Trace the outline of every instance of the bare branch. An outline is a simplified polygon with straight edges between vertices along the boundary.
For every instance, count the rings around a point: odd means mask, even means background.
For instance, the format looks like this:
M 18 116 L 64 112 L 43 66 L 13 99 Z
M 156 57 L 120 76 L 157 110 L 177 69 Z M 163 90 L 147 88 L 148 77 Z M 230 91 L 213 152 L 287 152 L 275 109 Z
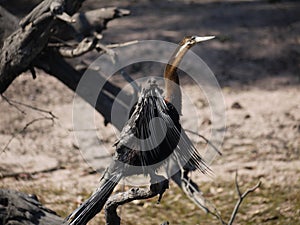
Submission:
M 18 75 L 32 67 L 32 62 L 37 56 L 47 45 L 51 32 L 53 26 L 55 22 L 55 15 L 61 14 L 63 9 L 63 0 L 55 1 L 45 0 L 38 6 L 20 22 L 21 27 L 14 32 L 4 40 L 0 56 L 0 93 L 3 93 Z
M 114 7 L 103 9 L 98 9 L 82 13 L 78 13 L 71 17 L 68 15 L 73 15 L 79 8 L 83 0 L 69 1 L 71 0 L 44 0 L 25 17 L 20 21 L 20 26 L 3 41 L 0 57 L 0 93 L 4 93 L 9 86 L 16 77 L 23 72 L 30 68 L 34 78 L 35 74 L 32 69 L 31 69 L 37 60 L 38 56 L 47 49 L 49 40 L 55 40 L 55 37 L 65 40 L 66 35 L 68 40 L 81 40 L 85 37 L 91 36 L 95 32 L 99 33 L 106 28 L 107 23 L 113 19 L 124 16 L 129 15 L 130 11 Z M 84 45 L 74 50 L 68 55 L 72 57 L 81 55 L 88 51 L 93 47 Z M 80 19 L 84 19 L 89 22 L 84 24 Z M 10 22 L 16 20 L 10 18 Z M 74 21 L 78 23 L 69 23 Z M 69 30 L 73 30 L 73 32 L 69 32 Z
M 99 37 L 102 31 L 107 28 L 107 24 L 110 20 L 121 17 L 128 16 L 130 13 L 130 11 L 125 9 L 121 9 L 116 7 L 109 7 L 107 8 L 103 8 L 77 13 L 72 16 L 72 19 L 76 21 L 75 23 L 69 25 L 71 25 L 73 29 L 73 31 L 77 34 L 74 34 L 78 37 L 98 36 Z
M 13 100 L 9 99 L 5 96 L 2 93 L 2 98 L 10 105 L 15 108 L 23 114 L 25 114 L 27 113 L 16 105 L 18 105 L 40 112 L 45 113 L 49 115 L 48 117 L 46 116 L 34 119 L 26 124 L 21 130 L 13 134 L 2 150 L 1 153 L 5 152 L 10 144 L 16 137 L 18 135 L 25 132 L 28 127 L 37 122 L 43 120 L 51 120 L 52 122 L 52 126 L 54 123 L 54 119 L 55 119 L 59 118 L 56 116 L 50 111 L 36 107 L 31 105 Z
M 219 155 L 222 155 L 221 151 L 211 142 L 204 136 L 198 133 L 188 129 L 185 129 L 185 131 L 186 131 L 193 134 L 198 136 L 202 138 L 204 141 L 205 139 L 205 142 L 211 146 Z
M 204 197 L 202 193 L 199 189 L 196 183 L 192 181 L 190 177 L 187 178 L 185 174 L 184 174 L 181 179 L 182 183 L 181 187 L 185 194 L 201 209 L 206 213 L 208 213 L 210 210 L 209 211 L 207 201 Z
M 238 176 L 237 170 L 236 172 L 235 180 L 236 186 L 236 187 L 239 197 L 239 199 L 235 206 L 230 219 L 228 223 L 228 225 L 232 225 L 232 223 L 233 223 L 240 206 L 245 197 L 250 193 L 254 192 L 256 189 L 260 187 L 261 183 L 261 181 L 259 181 L 254 187 L 247 189 L 242 195 L 239 187 L 237 178 Z
M 223 219 L 219 211 L 215 208 L 214 207 L 214 211 L 209 211 L 208 213 L 212 215 L 217 219 L 219 220 L 222 225 L 228 225 Z
M 242 195 L 239 187 L 238 180 L 238 172 L 236 169 L 235 178 L 235 184 L 236 190 L 238 194 L 238 195 L 240 199 Z
M 116 211 L 118 206 L 128 203 L 134 200 L 141 199 L 147 199 L 156 196 L 156 193 L 153 193 L 150 189 L 142 188 L 133 188 L 128 191 L 116 194 L 116 195 L 111 196 L 108 200 L 106 204 L 105 210 L 106 222 L 107 225 L 116 224 L 120 224 L 120 218 L 117 213 Z
M 242 202 L 246 197 L 249 193 L 253 192 L 258 188 L 260 187 L 261 183 L 261 181 L 259 181 L 254 187 L 247 189 L 242 195 L 240 189 L 238 182 L 238 173 L 236 170 L 235 179 L 235 185 L 239 198 L 232 212 L 231 217 L 228 223 L 224 221 L 220 213 L 211 203 L 207 202 L 206 201 L 206 206 L 207 212 L 219 220 L 222 225 L 232 225 L 235 219 L 238 212 L 240 206 Z
M 101 43 L 97 43 L 96 48 L 97 51 L 102 51 L 110 56 L 113 63 L 115 64 L 117 56 L 115 52 L 111 49 Z
M 29 122 L 20 130 L 12 135 L 12 136 L 1 151 L 1 153 L 0 154 L 5 152 L 10 144 L 17 136 L 18 135 L 24 133 L 28 127 L 29 127 L 33 124 L 40 121 L 45 120 L 51 120 L 52 122 L 52 126 L 54 123 L 54 117 L 42 117 L 34 119 Z
M 9 99 L 5 96 L 2 94 L 1 95 L 1 96 L 8 104 L 16 109 L 23 114 L 26 115 L 26 112 L 21 109 Z
M 138 40 L 132 40 L 134 41 L 130 41 L 116 44 L 109 44 L 105 46 L 108 48 L 112 48 L 123 47 L 135 44 L 139 43 L 138 42 Z
M 128 203 L 134 200 L 151 198 L 155 196 L 160 193 L 157 191 L 153 191 L 156 189 L 149 189 L 133 188 L 126 192 L 119 193 L 113 196 L 111 196 L 107 202 L 105 209 L 107 223 L 106 221 L 106 225 L 116 224 L 120 224 L 120 218 L 117 214 L 116 210 L 117 210 L 118 206 Z M 224 221 L 221 215 L 214 205 L 207 201 L 205 201 L 205 204 L 193 201 L 200 207 L 204 208 L 206 212 L 210 214 L 220 221 L 221 225 L 232 225 L 238 212 L 240 206 L 242 202 L 246 197 L 249 193 L 254 192 L 261 184 L 260 180 L 254 187 L 247 189 L 242 195 L 238 183 L 238 175 L 236 171 L 235 183 L 239 197 L 239 199 L 235 206 L 230 219 L 228 223 Z M 183 178 L 182 181 L 185 182 L 186 187 L 182 189 L 186 192 L 187 197 L 191 195 L 191 190 L 196 193 L 201 193 L 191 183 L 189 179 Z
M 120 218 L 117 213 L 116 211 L 118 207 L 119 206 L 133 201 L 134 200 L 148 199 L 156 196 L 157 195 L 162 195 L 162 191 L 164 192 L 168 185 L 168 181 L 164 179 L 163 183 L 151 184 L 150 189 L 142 188 L 132 188 L 128 191 L 119 193 L 114 195 L 109 198 L 106 204 L 105 211 L 106 221 L 106 225 L 119 225 L 120 223 Z
M 72 58 L 80 56 L 94 49 L 95 49 L 98 39 L 96 38 L 85 38 L 74 48 L 66 47 L 62 47 L 58 50 L 60 54 L 64 57 L 68 58 Z
M 2 93 L 2 98 L 6 101 L 12 106 L 16 108 L 18 108 L 19 111 L 20 109 L 23 114 L 26 114 L 25 111 L 22 110 L 15 105 L 20 105 L 30 109 L 44 113 L 46 113 L 50 115 L 53 119 L 58 119 L 58 117 L 56 116 L 50 111 L 36 107 L 25 103 L 20 102 L 15 100 L 9 99 L 5 96 Z

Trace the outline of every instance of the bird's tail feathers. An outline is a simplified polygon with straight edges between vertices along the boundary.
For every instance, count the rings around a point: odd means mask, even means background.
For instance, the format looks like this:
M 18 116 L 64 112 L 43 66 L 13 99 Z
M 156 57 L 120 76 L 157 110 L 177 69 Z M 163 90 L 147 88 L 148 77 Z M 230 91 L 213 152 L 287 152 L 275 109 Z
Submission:
M 107 200 L 122 177 L 122 173 L 118 173 L 120 174 L 114 174 L 108 178 L 104 178 L 101 180 L 101 184 L 97 190 L 84 202 L 65 219 L 65 224 L 74 225 L 84 225 L 98 213 L 99 213 L 104 206 Z

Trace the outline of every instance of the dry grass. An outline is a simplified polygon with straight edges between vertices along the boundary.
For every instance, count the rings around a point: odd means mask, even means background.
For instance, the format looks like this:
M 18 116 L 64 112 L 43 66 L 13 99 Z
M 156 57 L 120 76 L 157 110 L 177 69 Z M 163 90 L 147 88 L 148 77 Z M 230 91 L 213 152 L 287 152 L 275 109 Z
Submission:
M 256 191 L 248 196 L 242 204 L 239 212 L 236 218 L 235 224 L 243 224 L 247 225 L 258 224 L 294 224 L 292 225 L 300 224 L 300 197 L 298 193 L 300 186 L 298 181 L 298 185 L 293 186 L 264 184 Z M 146 225 L 156 225 L 160 224 L 164 221 L 168 221 L 172 224 L 208 224 L 217 225 L 221 223 L 210 215 L 204 213 L 185 197 L 181 190 L 172 184 L 170 188 L 165 194 L 161 204 L 156 204 L 157 197 L 144 201 L 137 200 L 124 206 L 120 207 L 119 214 L 122 219 L 122 224 L 133 225 L 140 221 Z M 57 212 L 60 216 L 65 217 L 84 199 L 90 195 L 90 191 L 83 189 L 76 191 L 76 195 L 71 195 L 68 188 L 57 187 L 57 183 L 38 186 L 32 185 L 25 186 L 19 190 L 29 193 L 35 193 L 43 204 Z M 214 203 L 222 214 L 225 221 L 229 219 L 231 213 L 238 198 L 235 190 L 234 181 L 221 181 L 221 179 L 215 179 L 215 181 L 199 184 L 207 198 Z M 104 223 L 104 216 L 102 211 L 89 225 L 96 225 L 100 222 Z M 241 183 L 242 191 L 249 187 L 254 185 L 256 181 L 249 183 L 243 182 L 242 178 Z

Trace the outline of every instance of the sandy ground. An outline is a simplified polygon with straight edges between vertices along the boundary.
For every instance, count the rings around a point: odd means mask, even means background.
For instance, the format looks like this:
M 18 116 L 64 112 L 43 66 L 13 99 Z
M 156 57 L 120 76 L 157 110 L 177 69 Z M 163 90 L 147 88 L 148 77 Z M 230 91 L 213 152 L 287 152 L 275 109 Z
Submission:
M 114 43 L 133 40 L 145 40 L 150 39 L 177 42 L 187 34 L 216 35 L 216 39 L 194 49 L 195 53 L 203 59 L 215 74 L 221 86 L 226 108 L 226 132 L 222 147 L 223 156 L 215 159 L 211 166 L 215 174 L 214 178 L 194 175 L 200 184 L 208 184 L 211 188 L 207 191 L 216 196 L 220 187 L 214 186 L 216 182 L 233 182 L 234 172 L 238 169 L 242 185 L 252 184 L 261 179 L 265 188 L 280 187 L 283 192 L 290 191 L 296 194 L 300 181 L 300 96 L 299 92 L 300 70 L 300 19 L 299 15 L 300 5 L 297 1 L 284 1 L 273 4 L 263 1 L 226 1 L 221 3 L 213 1 L 145 1 L 112 1 L 109 6 L 113 5 L 128 8 L 133 12 L 131 16 L 111 22 L 108 30 L 104 32 L 104 43 Z M 5 178 L 0 179 L 0 188 L 11 188 L 27 192 L 36 192 L 47 206 L 56 210 L 63 216 L 70 211 L 97 186 L 99 175 L 94 174 L 93 170 L 83 157 L 74 138 L 72 115 L 74 94 L 58 81 L 38 70 L 38 78 L 33 81 L 29 73 L 22 74 L 10 87 L 4 95 L 10 99 L 51 111 L 59 119 L 42 119 L 32 124 L 22 132 L 23 127 L 34 119 L 43 118 L 50 115 L 20 105 L 18 110 L 1 98 L 0 135 L 1 157 L 0 172 Z M 191 82 L 187 77 L 183 77 L 183 90 L 197 107 L 200 116 L 193 115 L 185 102 L 182 121 L 184 127 L 192 128 L 195 120 L 199 122 L 202 134 L 209 131 L 211 118 L 209 104 L 196 85 Z M 97 126 L 101 135 L 102 144 L 89 142 L 87 133 L 87 142 L 89 147 L 109 150 L 93 161 L 101 172 L 109 163 L 109 155 L 113 150 L 112 145 L 116 138 L 112 125 L 105 128 L 101 117 L 96 114 Z M 300 206 L 289 204 L 289 200 L 275 204 L 285 209 L 295 221 L 300 220 Z M 132 77 L 148 76 L 157 71 L 156 66 L 147 64 L 132 72 Z M 87 1 L 83 8 L 88 9 L 108 5 L 95 1 Z M 192 137 L 196 145 L 201 147 L 200 139 Z M 267 224 L 284 224 L 275 220 Z M 66 208 L 61 206 L 65 201 L 70 202 Z M 256 214 L 254 208 L 250 212 L 250 216 Z M 268 205 L 262 202 L 262 206 Z

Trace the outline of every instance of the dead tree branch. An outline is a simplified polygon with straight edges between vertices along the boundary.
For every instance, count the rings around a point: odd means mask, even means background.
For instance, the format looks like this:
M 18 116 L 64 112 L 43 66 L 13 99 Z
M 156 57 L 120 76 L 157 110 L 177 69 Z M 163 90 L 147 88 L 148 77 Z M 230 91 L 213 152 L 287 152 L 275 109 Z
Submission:
M 121 220 L 116 211 L 119 206 L 133 201 L 134 200 L 148 199 L 160 194 L 156 189 L 152 189 L 132 188 L 128 191 L 119 193 L 110 197 L 106 204 L 105 210 L 106 220 L 106 225 L 119 225 Z M 232 212 L 229 222 L 225 222 L 220 213 L 215 207 L 212 203 L 208 202 L 202 195 L 195 197 L 190 197 L 194 202 L 197 205 L 205 211 L 213 216 L 218 220 L 219 220 L 222 225 L 232 225 L 235 219 L 238 212 L 239 208 L 243 201 L 247 196 L 249 194 L 255 191 L 261 184 L 260 180 L 254 187 L 247 189 L 243 194 L 240 190 L 238 182 L 238 174 L 236 171 L 235 182 L 236 190 L 238 194 L 239 198 Z M 186 187 L 182 188 L 185 191 L 187 196 L 197 193 L 197 194 L 202 193 L 197 189 L 198 187 L 193 185 L 187 178 L 181 178 L 185 183 L 181 185 L 186 185 Z
M 151 198 L 157 195 L 157 194 L 152 192 L 150 189 L 142 188 L 133 188 L 126 192 L 119 193 L 110 197 L 106 204 L 105 210 L 106 224 L 109 225 L 115 225 L 120 224 L 121 220 L 116 211 L 118 207 L 119 206 L 130 202 L 134 200 L 141 199 L 146 199 Z
M 208 144 L 220 155 L 222 155 L 222 152 L 209 140 L 204 136 L 198 133 L 188 129 L 185 129 L 185 131 L 186 131 L 195 135 L 196 135 L 201 138 Z
M 63 47 L 59 48 L 59 52 L 63 57 L 68 58 L 72 58 L 80 56 L 96 48 L 97 39 L 95 38 L 84 38 L 75 48 L 65 47 Z
M 125 9 L 121 9 L 114 7 L 108 7 L 110 8 L 105 8 L 97 9 L 85 12 L 77 13 L 72 16 L 72 18 L 76 21 L 72 26 L 77 33 L 78 34 L 85 37 L 90 36 L 97 36 L 97 34 L 101 34 L 102 31 L 107 28 L 107 23 L 111 20 L 115 18 L 123 17 L 124 16 L 128 16 L 130 13 L 130 11 Z
M 2 94 L 1 96 L 9 105 L 13 107 L 21 113 L 25 115 L 27 113 L 15 104 L 13 104 L 13 102 L 5 96 Z
M 145 188 L 132 188 L 128 191 L 116 194 L 110 197 L 107 202 L 105 208 L 106 225 L 119 225 L 121 220 L 116 211 L 118 207 L 122 205 L 133 201 L 134 200 L 139 200 L 152 198 L 158 195 L 162 196 L 162 191 L 161 187 L 157 188 L 157 186 L 162 185 L 166 185 L 162 188 L 164 192 L 167 187 L 166 186 L 168 182 L 164 180 L 162 184 L 152 184 L 149 189 Z
M 46 117 L 42 117 L 36 118 L 25 124 L 25 126 L 20 130 L 12 135 L 11 137 L 5 145 L 1 151 L 0 154 L 5 152 L 8 148 L 11 142 L 19 135 L 23 133 L 32 125 L 37 122 L 43 121 L 44 120 L 48 120 L 52 121 L 52 126 L 54 123 L 54 117 L 50 117 L 44 116 Z
M 54 119 L 58 119 L 58 117 L 54 115 L 52 111 L 47 110 L 24 103 L 10 99 L 9 99 L 5 96 L 2 94 L 2 98 L 12 106 L 18 109 L 22 114 L 26 114 L 25 111 L 24 111 L 17 106 L 18 105 L 23 106 L 27 108 L 32 109 L 32 110 L 48 114 L 50 114 L 48 115 Z
M 2 94 L 9 86 L 18 75 L 32 67 L 32 62 L 41 52 L 47 45 L 51 32 L 51 28 L 53 27 L 55 20 L 55 16 L 63 12 L 63 2 L 59 1 L 48 1 L 43 2 L 37 7 L 26 17 L 20 22 L 21 27 L 19 28 L 4 40 L 0 57 L 0 93 Z
M 0 189 L 0 206 L 1 210 L 0 215 L 0 224 L 7 225 L 11 224 L 12 225 L 22 224 L 23 225 L 59 225 L 63 224 L 63 219 L 60 217 L 53 211 L 45 207 L 40 203 L 35 195 L 29 195 L 22 193 L 10 190 L 6 190 Z
M 239 198 L 239 199 L 235 206 L 230 219 L 228 223 L 228 225 L 232 225 L 233 223 L 240 206 L 242 202 L 247 195 L 253 192 L 258 188 L 260 187 L 261 183 L 261 181 L 260 181 L 253 187 L 248 189 L 242 194 L 240 190 L 240 188 L 238 182 L 238 173 L 236 170 L 235 181 L 236 188 Z
M 235 179 L 235 185 L 237 193 L 239 198 L 232 212 L 229 222 L 225 222 L 222 217 L 218 210 L 212 205 L 213 210 L 209 209 L 211 208 L 207 208 L 209 214 L 210 214 L 220 221 L 221 224 L 224 225 L 232 225 L 235 219 L 238 212 L 239 208 L 243 201 L 247 196 L 249 194 L 253 192 L 260 187 L 261 183 L 261 181 L 259 181 L 254 187 L 247 189 L 243 194 L 241 191 L 238 182 L 238 173 L 236 170 Z
M 46 0 L 41 3 L 20 22 L 20 27 L 4 40 L 0 57 L 0 93 L 4 93 L 4 92 L 18 75 L 27 70 L 33 68 L 33 65 L 38 67 L 40 65 L 36 65 L 36 61 L 40 56 L 47 49 L 49 40 L 52 42 L 52 37 L 57 40 L 60 33 L 65 34 L 71 32 L 66 32 L 66 28 L 73 29 L 74 31 L 71 38 L 83 39 L 91 34 L 85 32 L 88 31 L 95 30 L 99 32 L 106 28 L 106 24 L 111 20 L 123 16 L 128 15 L 129 11 L 113 7 L 105 9 L 101 9 L 90 11 L 82 14 L 76 14 L 71 18 L 77 21 L 75 24 L 71 24 L 61 21 L 61 15 L 72 14 L 76 11 L 81 4 L 82 0 L 72 1 L 64 0 L 49 1 L 51 0 Z M 79 45 L 78 49 L 68 52 L 67 56 L 77 56 L 83 54 L 92 48 L 94 42 L 92 41 L 91 45 Z M 14 21 L 16 18 L 12 19 L 7 16 L 7 18 Z M 85 23 L 79 21 L 85 19 Z
M 58 117 L 56 116 L 50 111 L 43 109 L 27 104 L 13 100 L 8 98 L 2 94 L 1 97 L 10 105 L 15 108 L 20 112 L 23 114 L 26 114 L 26 112 L 18 106 L 22 106 L 41 113 L 42 114 L 46 114 L 49 116 L 45 116 L 34 119 L 29 122 L 19 131 L 13 134 L 6 144 L 5 145 L 0 154 L 6 151 L 12 141 L 20 134 L 24 133 L 28 128 L 28 127 L 37 122 L 44 120 L 51 120 L 53 126 L 55 118 L 56 119 L 58 119 Z
M 83 30 L 87 29 L 84 24 L 77 20 L 75 24 L 70 24 L 57 18 L 61 13 L 57 6 L 62 6 L 69 15 L 74 14 L 79 7 L 82 1 L 79 0 L 75 1 L 55 1 L 52 5 L 52 1 L 46 0 L 39 5 L 20 22 L 21 27 L 5 39 L 0 57 L 0 93 L 2 93 L 8 88 L 11 83 L 20 73 L 25 71 L 34 67 L 40 68 L 61 81 L 72 90 L 75 91 L 84 71 L 78 71 L 59 54 L 59 48 L 53 46 L 60 44 L 59 33 L 65 33 L 66 26 L 74 30 L 74 35 L 84 37 Z M 123 16 L 128 15 L 130 11 L 111 7 L 112 8 L 94 10 L 90 13 L 88 12 L 79 14 L 75 14 L 72 18 L 84 18 L 88 21 L 93 20 L 93 23 L 92 24 L 98 32 L 106 28 L 106 24 L 111 20 Z M 95 108 L 102 114 L 105 119 L 106 123 L 111 122 L 111 108 L 114 102 L 113 96 L 117 95 L 121 89 L 109 82 L 106 82 L 102 92 L 99 95 Z M 78 45 L 78 49 L 68 49 L 65 53 L 66 56 L 78 56 L 97 47 L 93 40 L 89 46 Z M 116 102 L 117 106 L 122 114 L 126 115 L 129 109 L 126 107 L 131 100 L 130 96 L 122 95 L 126 97 L 121 100 L 125 103 Z M 118 129 L 122 129 L 122 122 L 114 125 L 116 125 Z M 92 17 L 97 12 L 97 20 L 94 21 Z M 84 100 L 91 103 L 88 98 Z

